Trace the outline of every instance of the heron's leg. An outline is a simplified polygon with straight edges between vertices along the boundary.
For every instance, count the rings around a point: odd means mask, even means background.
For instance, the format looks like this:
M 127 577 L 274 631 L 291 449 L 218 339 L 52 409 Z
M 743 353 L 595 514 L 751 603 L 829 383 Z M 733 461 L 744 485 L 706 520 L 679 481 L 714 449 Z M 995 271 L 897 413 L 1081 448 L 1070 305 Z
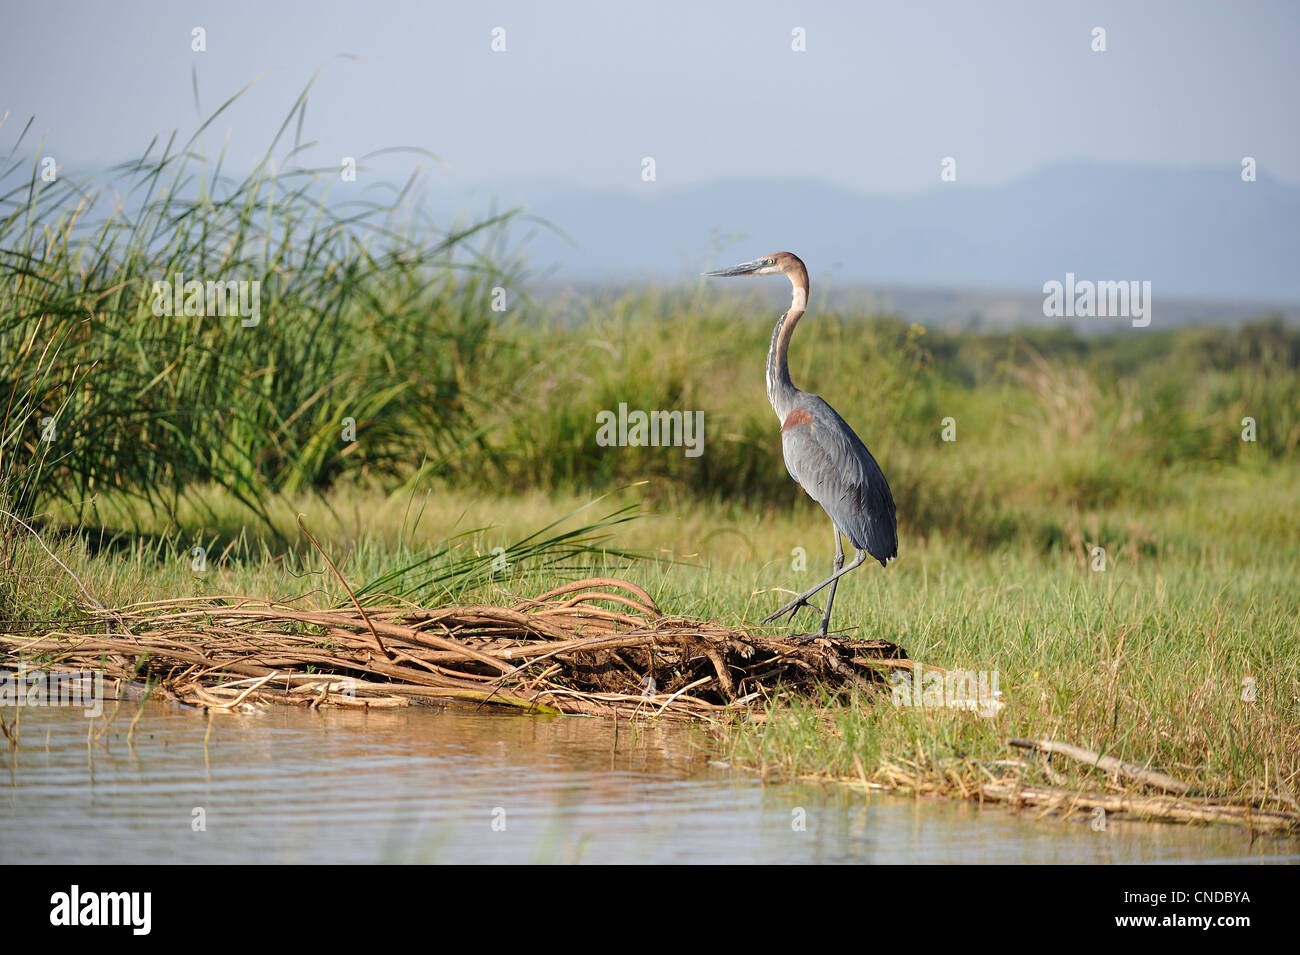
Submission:
M 838 583 L 838 579 L 834 574 L 838 574 L 843 567 L 845 558 L 842 545 L 841 535 L 838 527 L 833 524 L 836 554 L 833 563 L 833 579 L 831 583 L 820 631 L 820 636 L 824 638 L 828 633 L 830 617 Z
M 804 606 L 809 598 L 836 581 L 842 576 L 855 569 L 863 563 L 869 555 L 866 550 L 858 550 L 854 559 L 851 563 L 836 571 L 828 578 L 805 592 L 774 613 L 765 618 L 762 622 L 766 624 L 788 614 L 792 616 L 799 607 Z

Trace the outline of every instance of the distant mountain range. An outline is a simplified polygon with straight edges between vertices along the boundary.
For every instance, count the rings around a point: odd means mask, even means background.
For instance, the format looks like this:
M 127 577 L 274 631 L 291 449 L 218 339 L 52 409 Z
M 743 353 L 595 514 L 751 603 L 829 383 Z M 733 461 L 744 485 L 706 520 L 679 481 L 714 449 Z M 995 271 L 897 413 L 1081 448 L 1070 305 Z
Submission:
M 812 181 L 740 179 L 678 189 L 658 181 L 627 191 L 590 189 L 556 182 L 504 183 L 429 197 L 431 211 L 447 217 L 456 211 L 483 212 L 491 200 L 501 207 L 519 205 L 563 231 L 567 239 L 545 229 L 533 230 L 524 248 L 535 271 L 558 282 L 596 283 L 683 280 L 706 269 L 782 249 L 794 251 L 808 262 L 814 285 L 830 280 L 836 288 L 875 286 L 937 287 L 1040 295 L 1043 284 L 1072 272 L 1080 279 L 1151 281 L 1156 307 L 1173 298 L 1288 305 L 1300 303 L 1300 191 L 1260 171 L 1256 182 L 1242 182 L 1239 167 L 1126 166 L 1075 163 L 1050 166 L 1003 187 L 979 188 L 954 181 L 913 196 L 882 198 Z

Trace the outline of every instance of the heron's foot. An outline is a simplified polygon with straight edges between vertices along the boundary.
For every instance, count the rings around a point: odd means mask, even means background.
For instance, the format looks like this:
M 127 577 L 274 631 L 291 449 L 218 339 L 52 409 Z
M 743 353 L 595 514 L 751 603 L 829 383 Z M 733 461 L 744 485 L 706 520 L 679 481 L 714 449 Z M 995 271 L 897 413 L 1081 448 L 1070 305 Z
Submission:
M 762 623 L 767 624 L 771 623 L 783 617 L 787 617 L 792 620 L 795 613 L 802 607 L 807 607 L 821 612 L 820 608 L 808 602 L 806 598 L 800 597 L 781 608 L 763 619 Z

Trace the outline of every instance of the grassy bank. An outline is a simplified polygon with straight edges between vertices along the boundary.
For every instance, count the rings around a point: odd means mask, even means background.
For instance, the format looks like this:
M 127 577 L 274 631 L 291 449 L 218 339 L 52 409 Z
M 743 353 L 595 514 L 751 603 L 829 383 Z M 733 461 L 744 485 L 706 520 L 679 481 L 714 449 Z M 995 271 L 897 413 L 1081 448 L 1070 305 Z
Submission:
M 887 571 L 872 567 L 840 587 L 837 623 L 853 634 L 897 641 L 914 660 L 952 670 L 996 672 L 1002 707 L 989 716 L 943 705 L 895 707 L 888 696 L 827 707 L 819 700 L 777 697 L 753 719 L 715 729 L 725 759 L 770 775 L 838 778 L 954 794 L 973 790 L 998 760 L 1022 760 L 1026 784 L 1059 785 L 1091 792 L 1107 789 L 1097 772 L 1008 750 L 1010 737 L 1052 737 L 1173 774 L 1202 795 L 1271 808 L 1291 807 L 1300 753 L 1300 642 L 1295 621 L 1300 609 L 1293 582 L 1300 569 L 1294 516 L 1284 516 L 1300 489 L 1294 470 L 1278 468 L 1262 475 L 1219 474 L 1185 479 L 1186 505 L 1141 515 L 1158 553 L 1118 550 L 1102 572 L 1069 547 L 1045 553 L 1029 542 L 990 548 L 941 534 L 915 540 Z M 811 581 L 828 556 L 821 516 L 804 507 L 763 515 L 749 508 L 698 502 L 667 509 L 648 503 L 641 519 L 607 530 L 609 544 L 648 555 L 635 561 L 586 551 L 559 568 L 523 561 L 492 581 L 457 579 L 431 601 L 507 603 L 585 574 L 616 574 L 647 588 L 665 610 L 750 627 L 791 589 Z M 419 572 L 421 580 L 474 555 L 484 558 L 581 506 L 581 498 L 536 493 L 496 498 L 444 489 L 426 497 L 351 488 L 327 500 L 285 501 L 327 545 L 344 576 L 356 582 L 384 575 L 438 549 L 447 534 L 466 530 L 447 555 Z M 64 539 L 56 551 L 87 589 L 109 605 L 192 594 L 241 593 L 299 599 L 307 606 L 345 606 L 348 597 L 318 556 L 216 552 L 204 573 L 193 571 L 189 536 L 126 536 L 102 549 L 85 537 Z M 78 586 L 34 547 L 26 545 L 25 573 L 34 614 L 57 616 L 76 601 Z M 570 519 L 569 528 L 615 508 L 609 498 Z M 791 550 L 802 545 L 810 554 L 807 570 L 793 570 Z M 1137 518 L 1126 511 L 1101 516 L 1122 525 Z M 238 508 L 211 491 L 211 508 Z M 1253 528 L 1250 547 L 1236 543 L 1243 528 Z M 1254 515 L 1272 512 L 1269 528 Z M 640 487 L 621 496 L 635 502 Z
M 665 610 L 746 627 L 825 572 L 832 549 L 825 518 L 788 480 L 763 386 L 763 353 L 786 291 L 768 286 L 747 301 L 701 286 L 544 307 L 529 303 L 521 273 L 490 255 L 495 218 L 458 230 L 419 220 L 399 194 L 378 203 L 336 194 L 335 171 L 293 166 L 298 144 L 277 139 L 261 166 L 233 178 L 189 143 L 167 142 L 115 174 L 126 203 L 67 180 L 44 183 L 35 164 L 10 157 L 0 195 L 0 621 L 11 630 L 52 631 L 91 596 L 108 606 L 188 595 L 247 594 L 338 607 L 348 595 L 298 528 L 298 513 L 351 584 L 428 601 L 507 601 L 583 576 L 613 572 L 646 588 Z M 1294 810 L 1300 777 L 1300 523 L 1295 455 L 1300 438 L 1300 331 L 1263 319 L 1236 330 L 1150 330 L 1087 338 L 1068 330 L 976 335 L 923 329 L 898 316 L 825 314 L 815 301 L 793 344 L 792 377 L 832 401 L 878 456 L 898 499 L 902 556 L 887 570 L 864 568 L 839 588 L 836 624 L 852 634 L 899 642 L 912 658 L 950 670 L 997 673 L 1001 707 L 987 716 L 948 706 L 775 698 L 745 722 L 718 728 L 715 742 L 738 764 L 772 772 L 968 794 L 999 760 L 1020 760 L 1026 782 L 1096 789 L 1096 772 L 1007 751 L 1008 737 L 1055 737 L 1182 777 L 1201 795 Z M 604 447 L 596 441 L 597 415 L 618 409 L 702 412 L 706 430 L 698 457 L 679 447 Z M 252 325 L 235 315 L 157 315 L 153 283 L 175 276 L 260 283 L 260 311 Z

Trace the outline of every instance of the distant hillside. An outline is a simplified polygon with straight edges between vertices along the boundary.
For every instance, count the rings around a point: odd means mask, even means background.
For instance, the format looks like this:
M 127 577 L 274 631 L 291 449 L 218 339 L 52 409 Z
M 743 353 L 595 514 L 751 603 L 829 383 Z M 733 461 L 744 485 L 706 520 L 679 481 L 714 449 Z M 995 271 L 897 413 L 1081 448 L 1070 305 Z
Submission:
M 557 183 L 509 184 L 432 197 L 433 210 L 446 216 L 459 209 L 482 211 L 492 198 L 502 205 L 522 204 L 563 231 L 573 243 L 542 229 L 525 246 L 537 270 L 564 281 L 678 280 L 709 266 L 780 249 L 796 250 L 808 262 L 815 280 L 833 278 L 837 285 L 897 285 L 1033 291 L 1072 270 L 1080 279 L 1151 280 L 1154 296 L 1257 302 L 1300 303 L 1300 189 L 1279 182 L 1261 170 L 1257 182 L 1243 183 L 1238 167 L 1196 168 L 1068 164 L 1053 166 L 1000 188 L 976 188 L 957 182 L 908 198 L 873 197 L 810 181 L 733 180 L 681 189 L 651 182 L 631 191 L 604 191 Z

